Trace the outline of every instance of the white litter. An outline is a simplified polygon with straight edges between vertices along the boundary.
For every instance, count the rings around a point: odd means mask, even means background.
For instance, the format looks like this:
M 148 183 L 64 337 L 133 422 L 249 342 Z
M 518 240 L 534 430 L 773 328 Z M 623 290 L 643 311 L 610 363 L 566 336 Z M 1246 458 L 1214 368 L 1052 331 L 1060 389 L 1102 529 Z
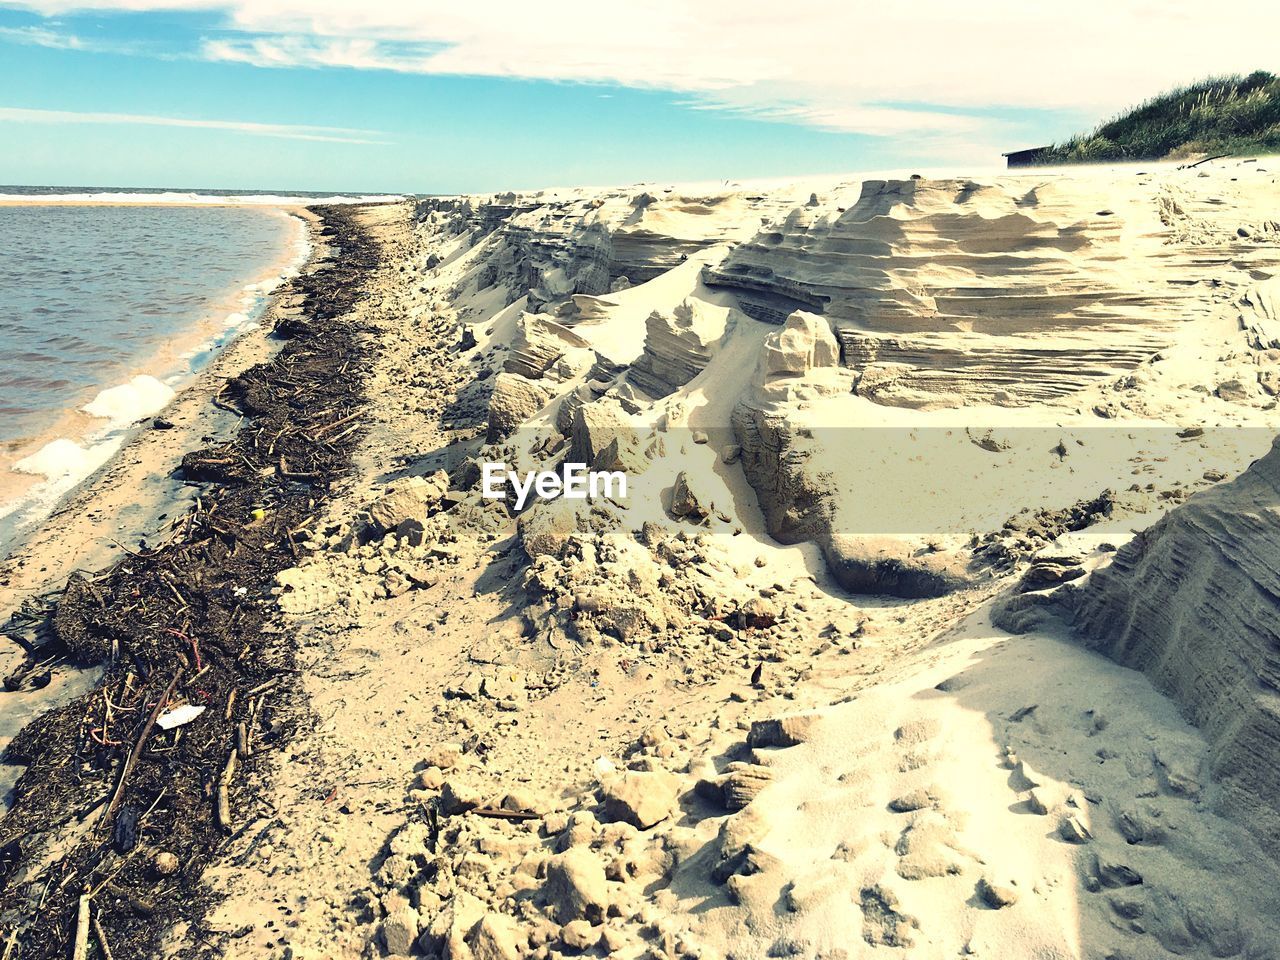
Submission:
M 160 716 L 156 722 L 161 729 L 170 730 L 184 725 L 192 721 L 204 712 L 207 707 L 188 704 L 184 704 L 169 711 Z
M 594 761 L 593 768 L 593 772 L 597 780 L 600 780 L 611 775 L 617 771 L 616 765 L 613 761 L 606 757 L 601 756 Z

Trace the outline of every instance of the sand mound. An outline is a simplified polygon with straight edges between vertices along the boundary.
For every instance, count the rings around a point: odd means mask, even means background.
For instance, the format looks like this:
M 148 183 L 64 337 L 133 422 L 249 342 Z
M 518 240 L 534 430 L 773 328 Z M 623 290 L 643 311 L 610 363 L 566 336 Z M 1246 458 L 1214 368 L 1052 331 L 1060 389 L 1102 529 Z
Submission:
M 837 183 L 762 191 L 584 190 L 423 201 L 380 305 L 376 400 L 358 482 L 331 519 L 298 536 L 299 564 L 280 575 L 277 602 L 296 626 L 318 724 L 281 768 L 281 817 L 246 833 L 222 930 L 243 929 L 298 956 L 417 955 L 447 958 L 886 956 L 1094 957 L 1267 956 L 1279 939 L 1270 801 L 1274 750 L 1265 691 L 1276 588 L 1270 573 L 1275 455 L 1229 485 L 1274 439 L 1274 353 L 1266 284 L 1280 263 L 1275 244 L 1238 235 L 1275 184 L 1241 165 L 1201 179 L 1195 171 L 1117 171 L 968 180 Z M 628 489 L 583 500 L 487 500 L 480 465 L 556 472 L 575 462 L 626 472 Z M 1040 613 L 1070 609 L 1106 658 L 1081 647 Z M 419 492 L 416 518 L 396 511 Z
M 1085 645 L 1146 674 L 1204 731 L 1210 745 L 1209 775 L 1223 788 L 1223 802 L 1269 839 L 1273 852 L 1280 849 L 1280 772 L 1273 758 L 1280 739 L 1280 681 L 1273 653 L 1280 647 L 1280 449 L 1279 445 L 1237 479 L 1197 496 L 1127 544 L 1077 588 L 1065 587 L 1057 603 Z M 1198 792 L 1194 774 L 1187 789 Z
M 906 956 L 1070 956 L 1253 956 L 1275 942 L 1275 893 L 1248 832 L 1206 810 L 1196 774 L 1206 763 L 1206 745 L 1139 675 L 1122 673 L 1068 643 L 1035 636 L 1009 645 L 979 622 L 940 659 L 912 663 L 901 677 L 840 706 L 763 719 L 699 745 L 686 730 L 650 727 L 631 747 L 625 771 L 597 764 L 598 787 L 554 802 L 455 786 L 473 760 L 446 758 L 439 836 L 410 825 L 390 842 L 395 856 L 424 866 L 397 875 L 384 863 L 383 883 L 412 888 L 416 909 L 397 908 L 382 921 L 382 939 L 390 946 L 406 923 L 423 951 L 454 957 L 569 955 L 598 946 L 607 956 L 648 957 L 656 950 L 684 956 L 822 956 L 879 946 Z M 495 926 L 504 952 L 492 953 Z

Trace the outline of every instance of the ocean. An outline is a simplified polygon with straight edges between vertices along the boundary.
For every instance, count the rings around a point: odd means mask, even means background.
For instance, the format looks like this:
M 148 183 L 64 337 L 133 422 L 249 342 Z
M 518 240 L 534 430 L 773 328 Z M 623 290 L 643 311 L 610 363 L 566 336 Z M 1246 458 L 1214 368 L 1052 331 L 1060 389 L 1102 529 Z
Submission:
M 154 192 L 119 204 L 101 203 L 108 197 L 94 190 L 96 203 L 0 205 L 0 554 L 19 528 L 40 518 L 66 492 L 108 458 L 137 419 L 157 414 L 179 388 L 234 336 L 256 322 L 272 289 L 301 265 L 308 251 L 303 221 L 272 201 L 214 206 L 226 196 L 209 196 L 204 205 L 183 205 L 182 195 Z M 0 201 L 30 199 L 35 190 L 0 187 Z M 174 202 L 156 205 L 157 194 Z M 59 196 L 76 196 L 74 187 Z

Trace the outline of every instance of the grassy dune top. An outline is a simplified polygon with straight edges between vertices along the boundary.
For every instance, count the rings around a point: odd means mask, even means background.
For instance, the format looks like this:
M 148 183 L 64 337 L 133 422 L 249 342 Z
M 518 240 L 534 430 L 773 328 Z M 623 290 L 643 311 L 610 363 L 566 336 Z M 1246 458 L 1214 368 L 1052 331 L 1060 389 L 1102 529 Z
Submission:
M 1280 77 L 1265 71 L 1257 71 L 1247 76 L 1214 77 L 1160 95 L 1086 133 L 1047 148 L 1036 160 L 1041 163 L 1100 162 L 1132 160 L 1176 159 L 1202 155 L 1232 155 L 1280 152 Z

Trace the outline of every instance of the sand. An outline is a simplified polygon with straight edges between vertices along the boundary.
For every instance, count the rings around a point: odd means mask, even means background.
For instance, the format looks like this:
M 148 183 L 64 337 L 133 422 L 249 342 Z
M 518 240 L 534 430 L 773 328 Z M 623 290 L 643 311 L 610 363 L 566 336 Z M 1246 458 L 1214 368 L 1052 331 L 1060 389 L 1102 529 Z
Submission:
M 356 477 L 302 545 L 306 557 L 278 579 L 279 624 L 294 633 L 309 718 L 258 786 L 263 805 L 205 877 L 222 903 L 169 933 L 172 954 L 201 942 L 225 956 L 664 957 L 1054 957 L 1271 956 L 1279 946 L 1274 839 L 1224 793 L 1205 734 L 1143 674 L 1104 656 L 1062 619 L 1046 615 L 1016 635 L 992 625 L 1016 591 L 1069 580 L 1081 592 L 1126 542 L 1200 492 L 1228 482 L 1269 449 L 1276 425 L 1271 318 L 1256 310 L 1280 261 L 1279 190 L 1265 159 L 1189 170 L 1117 168 L 937 181 L 836 182 L 694 191 L 657 186 L 442 199 L 365 210 L 385 254 L 371 297 L 354 310 L 373 360 Z M 87 505 L 119 524 L 106 492 L 183 449 L 176 432 L 140 435 L 109 470 L 123 471 L 35 541 L 7 574 L 14 597 L 108 555 L 54 558 L 94 539 Z M 631 475 L 625 501 L 537 503 L 519 516 L 479 496 L 475 459 L 544 467 L 568 456 Z M 194 419 L 208 395 L 183 393 Z
M 177 390 L 181 391 L 220 349 L 236 339 L 251 319 L 246 315 L 265 309 L 267 296 L 302 265 L 310 241 L 308 224 L 316 218 L 306 207 L 295 204 L 270 204 L 279 215 L 295 220 L 296 233 L 275 260 L 244 284 L 227 291 L 210 309 L 208 314 L 137 362 L 124 383 L 104 385 L 76 408 L 63 411 L 54 422 L 38 434 L 10 444 L 0 455 L 0 507 L 6 509 L 1 539 L 7 552 L 14 548 L 8 537 L 37 521 L 128 440 L 130 424 L 164 408 Z M 0 201 L 0 205 L 40 206 L 40 197 L 29 203 Z M 144 194 L 130 205 L 147 205 Z M 74 200 L 52 202 L 80 206 Z
M 73 571 L 97 571 L 123 558 L 148 541 L 155 542 L 168 520 L 183 515 L 200 492 L 174 477 L 184 453 L 200 445 L 201 437 L 226 437 L 236 428 L 236 416 L 209 403 L 228 377 L 270 356 L 279 346 L 269 335 L 275 307 L 268 305 L 263 324 L 240 335 L 181 390 L 163 412 L 172 429 L 154 430 L 148 418 L 123 431 L 119 449 L 104 465 L 69 491 L 46 520 L 20 533 L 0 566 L 0 611 L 10 612 L 27 600 L 59 589 Z M 0 741 L 6 744 L 36 711 L 50 708 L 84 690 L 96 672 L 66 668 L 55 671 L 50 688 L 12 694 L 0 708 Z M 23 650 L 10 644 L 0 654 L 0 668 L 7 677 L 23 662 Z M 20 770 L 5 766 L 6 782 L 11 784 Z M 313 225 L 316 217 L 303 210 L 298 213 Z

